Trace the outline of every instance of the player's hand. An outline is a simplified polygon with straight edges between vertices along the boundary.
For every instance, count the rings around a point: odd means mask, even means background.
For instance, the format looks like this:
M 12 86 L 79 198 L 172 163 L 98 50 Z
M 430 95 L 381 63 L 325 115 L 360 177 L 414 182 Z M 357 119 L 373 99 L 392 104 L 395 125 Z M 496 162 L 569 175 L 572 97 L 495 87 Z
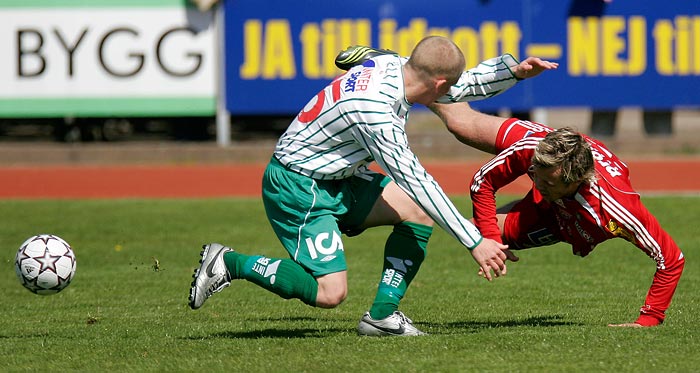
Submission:
M 474 259 L 478 264 L 480 268 L 480 274 L 489 281 L 492 281 L 493 276 L 498 277 L 505 275 L 507 271 L 505 261 L 507 257 L 503 250 L 507 250 L 508 246 L 501 244 L 494 240 L 486 238 L 483 238 L 482 242 L 475 248 L 471 252 Z M 492 276 L 491 270 L 493 270 L 493 274 Z
M 515 262 L 519 261 L 519 257 L 516 256 L 511 250 L 507 249 L 503 250 L 506 256 L 506 260 L 511 260 L 509 261 Z M 478 273 L 479 277 L 485 277 L 483 269 L 479 268 L 479 269 Z
M 534 77 L 546 70 L 550 70 L 558 68 L 559 64 L 556 62 L 546 61 L 541 59 L 537 57 L 529 57 L 513 68 L 513 72 L 516 77 L 520 79 L 524 79 Z
M 640 328 L 644 327 L 644 326 L 635 322 L 631 323 L 627 323 L 615 324 L 608 324 L 609 327 L 619 327 L 636 328 Z

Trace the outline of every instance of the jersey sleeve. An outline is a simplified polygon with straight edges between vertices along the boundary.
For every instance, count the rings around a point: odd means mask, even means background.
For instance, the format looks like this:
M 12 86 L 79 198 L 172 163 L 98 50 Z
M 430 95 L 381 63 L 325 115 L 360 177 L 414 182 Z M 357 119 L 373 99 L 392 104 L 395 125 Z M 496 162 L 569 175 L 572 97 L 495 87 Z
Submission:
M 440 103 L 449 103 L 481 100 L 487 98 L 495 96 L 514 86 L 520 80 L 513 74 L 513 68 L 520 63 L 510 54 L 506 54 L 482 62 L 477 66 L 462 73 L 457 83 L 451 87 L 447 94 L 436 101 Z
M 514 143 L 502 151 L 495 157 L 479 169 L 473 176 L 470 189 L 470 193 L 473 206 L 473 215 L 474 223 L 484 237 L 490 238 L 502 243 L 501 232 L 498 226 L 497 219 L 496 192 L 501 188 L 507 185 L 528 172 L 531 159 L 539 139 L 528 137 Z
M 626 194 L 618 196 L 614 196 L 604 190 L 600 190 L 603 205 L 608 211 L 611 217 L 605 228 L 614 235 L 628 240 L 640 249 L 656 263 L 656 272 L 637 321 L 640 325 L 651 326 L 660 324 L 663 320 L 681 276 L 684 265 L 684 255 L 672 238 L 661 226 L 657 220 L 645 207 L 637 194 Z
M 475 248 L 481 241 L 483 237 L 474 225 L 468 220 L 464 218 L 447 196 L 437 182 L 424 168 L 410 149 L 402 121 L 395 117 L 389 109 L 382 112 L 369 108 L 362 120 L 356 120 L 357 125 L 353 127 L 354 135 L 357 139 L 371 155 L 377 163 L 397 185 L 411 197 L 437 224 L 469 249 Z

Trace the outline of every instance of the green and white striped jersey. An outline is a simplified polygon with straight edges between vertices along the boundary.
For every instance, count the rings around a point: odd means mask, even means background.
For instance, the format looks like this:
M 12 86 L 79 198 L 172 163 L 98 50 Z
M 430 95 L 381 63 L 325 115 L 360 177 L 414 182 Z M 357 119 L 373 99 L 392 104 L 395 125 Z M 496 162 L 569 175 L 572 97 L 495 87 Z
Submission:
M 405 130 L 405 126 L 411 104 L 405 98 L 402 66 L 409 59 L 392 55 L 385 55 L 368 60 L 362 65 L 356 66 L 332 82 L 305 106 L 278 141 L 274 155 L 281 163 L 290 169 L 312 178 L 325 180 L 342 179 L 369 173 L 368 167 L 374 160 L 380 168 L 428 213 L 434 221 L 468 248 L 473 248 L 483 239 L 477 228 L 461 215 L 434 179 L 426 171 L 409 147 Z M 496 95 L 515 85 L 517 79 L 510 69 L 519 63 L 509 54 L 482 62 L 477 67 L 464 72 L 457 83 L 437 102 L 475 101 Z

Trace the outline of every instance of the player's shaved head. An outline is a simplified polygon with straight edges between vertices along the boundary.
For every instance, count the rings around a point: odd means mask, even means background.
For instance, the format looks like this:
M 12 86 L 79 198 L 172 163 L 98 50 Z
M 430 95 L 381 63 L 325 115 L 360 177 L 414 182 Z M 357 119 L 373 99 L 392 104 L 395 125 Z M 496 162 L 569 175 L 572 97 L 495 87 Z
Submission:
M 407 64 L 427 78 L 445 78 L 451 85 L 456 83 L 465 68 L 465 59 L 463 54 L 459 48 L 450 40 L 444 37 L 438 36 L 428 36 L 420 41 L 414 49 Z

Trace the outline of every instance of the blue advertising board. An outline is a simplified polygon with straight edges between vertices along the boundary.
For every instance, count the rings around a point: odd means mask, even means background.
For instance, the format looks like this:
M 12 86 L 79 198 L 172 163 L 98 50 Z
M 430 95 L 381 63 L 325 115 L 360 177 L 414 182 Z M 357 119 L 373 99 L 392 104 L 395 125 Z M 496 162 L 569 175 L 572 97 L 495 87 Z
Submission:
M 226 107 L 233 114 L 293 114 L 340 72 L 334 65 L 334 58 L 339 51 L 352 44 L 361 44 L 393 50 L 407 56 L 417 42 L 427 35 L 443 35 L 453 40 L 464 52 L 469 68 L 490 57 L 510 53 L 520 60 L 532 55 L 560 63 L 559 69 L 525 81 L 499 96 L 473 104 L 484 111 L 507 107 L 516 110 L 527 110 L 534 107 L 584 106 L 596 109 L 615 109 L 622 106 L 642 106 L 651 110 L 700 105 L 697 87 L 700 82 L 700 7 L 697 1 L 640 2 L 591 0 L 552 1 L 540 0 L 479 0 L 457 1 L 433 0 L 428 3 L 416 0 L 357 0 L 350 2 L 319 0 L 288 1 L 280 0 L 253 1 L 245 0 L 224 1 L 225 21 Z

